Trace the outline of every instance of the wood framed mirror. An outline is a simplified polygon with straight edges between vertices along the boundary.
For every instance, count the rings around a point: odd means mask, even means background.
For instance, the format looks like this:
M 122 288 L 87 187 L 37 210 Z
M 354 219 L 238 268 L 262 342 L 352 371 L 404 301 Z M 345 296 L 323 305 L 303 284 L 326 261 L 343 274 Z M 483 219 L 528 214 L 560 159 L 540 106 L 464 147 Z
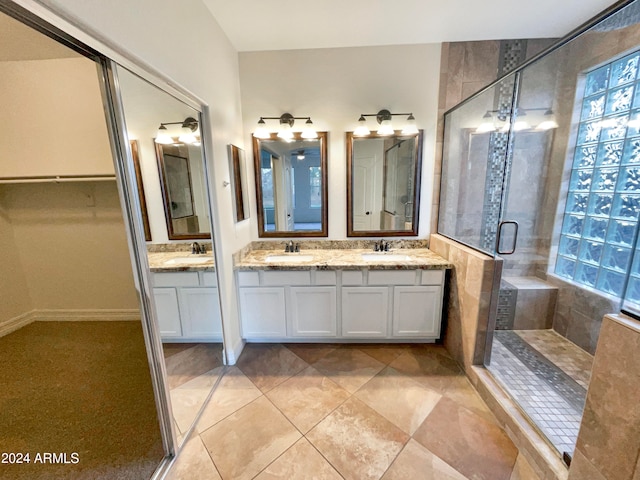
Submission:
M 171 144 L 165 145 L 156 143 L 156 152 L 166 221 L 169 240 L 206 239 L 211 238 L 210 232 L 206 194 L 202 165 L 201 146 L 182 144 Z
M 258 232 L 260 237 L 326 237 L 328 233 L 327 164 L 327 132 L 318 132 L 318 139 L 302 139 L 299 133 L 295 133 L 293 141 L 286 141 L 279 138 L 273 133 L 269 139 L 253 138 L 253 147 L 258 219 Z
M 346 133 L 347 155 L 347 237 L 418 236 L 418 228 L 423 133 L 421 129 L 418 134 L 403 135 L 398 132 L 390 136 L 381 136 L 374 134 L 366 136 L 354 136 L 352 131 Z
M 230 144 L 228 147 L 229 160 L 230 164 L 231 182 L 230 182 L 233 194 L 235 215 L 236 222 L 241 222 L 249 217 L 249 208 L 247 200 L 246 159 L 244 150 L 234 145 Z
M 140 202 L 141 214 L 145 237 L 145 241 L 150 242 L 152 239 L 149 221 L 149 217 L 147 207 L 143 183 L 142 174 L 140 163 L 139 146 L 137 140 L 130 140 L 130 144 L 133 161 L 136 177 L 136 182 L 138 190 L 138 197 Z

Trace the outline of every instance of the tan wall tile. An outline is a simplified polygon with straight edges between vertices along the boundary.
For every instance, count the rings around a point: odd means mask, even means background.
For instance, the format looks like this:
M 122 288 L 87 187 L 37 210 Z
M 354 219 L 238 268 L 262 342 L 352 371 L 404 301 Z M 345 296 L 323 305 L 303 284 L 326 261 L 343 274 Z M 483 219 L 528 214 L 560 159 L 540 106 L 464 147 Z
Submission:
M 605 316 L 595 357 L 592 374 L 582 421 L 577 443 L 576 450 L 607 479 L 631 479 L 634 473 L 640 449 L 640 410 L 638 406 L 638 391 L 640 383 L 640 324 L 623 316 Z M 574 473 L 583 471 L 582 461 L 572 465 L 570 478 L 574 480 L 586 478 Z

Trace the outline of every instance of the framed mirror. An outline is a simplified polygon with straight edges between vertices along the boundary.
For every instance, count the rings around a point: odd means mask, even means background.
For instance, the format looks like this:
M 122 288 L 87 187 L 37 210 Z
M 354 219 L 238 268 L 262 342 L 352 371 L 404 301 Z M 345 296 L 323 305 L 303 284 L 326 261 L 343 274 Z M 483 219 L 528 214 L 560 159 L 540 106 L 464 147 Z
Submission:
M 202 169 L 202 158 L 200 145 L 181 144 L 162 144 L 156 143 L 156 152 L 168 234 L 168 239 L 172 240 L 193 239 L 211 239 L 204 176 Z
M 328 233 L 327 170 L 327 132 L 318 132 L 318 139 L 302 139 L 299 133 L 295 133 L 293 141 L 286 141 L 279 138 L 273 133 L 269 139 L 253 139 L 253 147 L 256 187 L 259 237 L 326 237 Z
M 418 228 L 422 148 L 423 132 L 421 129 L 417 135 L 402 135 L 398 132 L 391 136 L 380 136 L 375 134 L 355 137 L 351 131 L 346 133 L 347 151 L 347 236 L 352 237 L 391 236 L 418 236 Z
M 147 207 L 143 183 L 142 174 L 140 163 L 139 146 L 137 140 L 131 140 L 130 143 L 133 161 L 136 177 L 136 181 L 138 189 L 138 197 L 140 202 L 141 214 L 145 237 L 145 241 L 150 242 L 152 239 L 149 221 L 149 217 Z
M 233 194 L 236 222 L 239 222 L 249 218 L 249 208 L 246 195 L 246 160 L 244 150 L 230 143 L 229 148 L 229 155 L 231 179 L 231 186 Z

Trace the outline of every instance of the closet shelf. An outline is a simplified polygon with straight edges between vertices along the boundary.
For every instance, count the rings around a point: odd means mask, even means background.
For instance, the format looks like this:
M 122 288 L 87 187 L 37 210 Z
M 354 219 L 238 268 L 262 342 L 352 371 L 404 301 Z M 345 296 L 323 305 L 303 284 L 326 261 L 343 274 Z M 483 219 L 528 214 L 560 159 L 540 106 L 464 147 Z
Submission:
M 73 182 L 96 181 L 115 181 L 115 175 L 53 175 L 49 176 L 32 176 L 0 177 L 0 184 L 38 183 L 52 183 Z

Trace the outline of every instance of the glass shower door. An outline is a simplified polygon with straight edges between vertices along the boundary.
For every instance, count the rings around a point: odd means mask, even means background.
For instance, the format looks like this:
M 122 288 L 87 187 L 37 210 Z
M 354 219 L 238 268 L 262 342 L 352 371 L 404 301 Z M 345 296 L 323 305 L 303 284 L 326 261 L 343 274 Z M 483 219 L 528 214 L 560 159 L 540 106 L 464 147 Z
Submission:
M 439 233 L 493 257 L 496 253 L 496 242 L 502 204 L 503 184 L 509 138 L 509 128 L 515 76 L 511 75 L 445 115 L 445 127 L 440 205 L 438 227 Z

